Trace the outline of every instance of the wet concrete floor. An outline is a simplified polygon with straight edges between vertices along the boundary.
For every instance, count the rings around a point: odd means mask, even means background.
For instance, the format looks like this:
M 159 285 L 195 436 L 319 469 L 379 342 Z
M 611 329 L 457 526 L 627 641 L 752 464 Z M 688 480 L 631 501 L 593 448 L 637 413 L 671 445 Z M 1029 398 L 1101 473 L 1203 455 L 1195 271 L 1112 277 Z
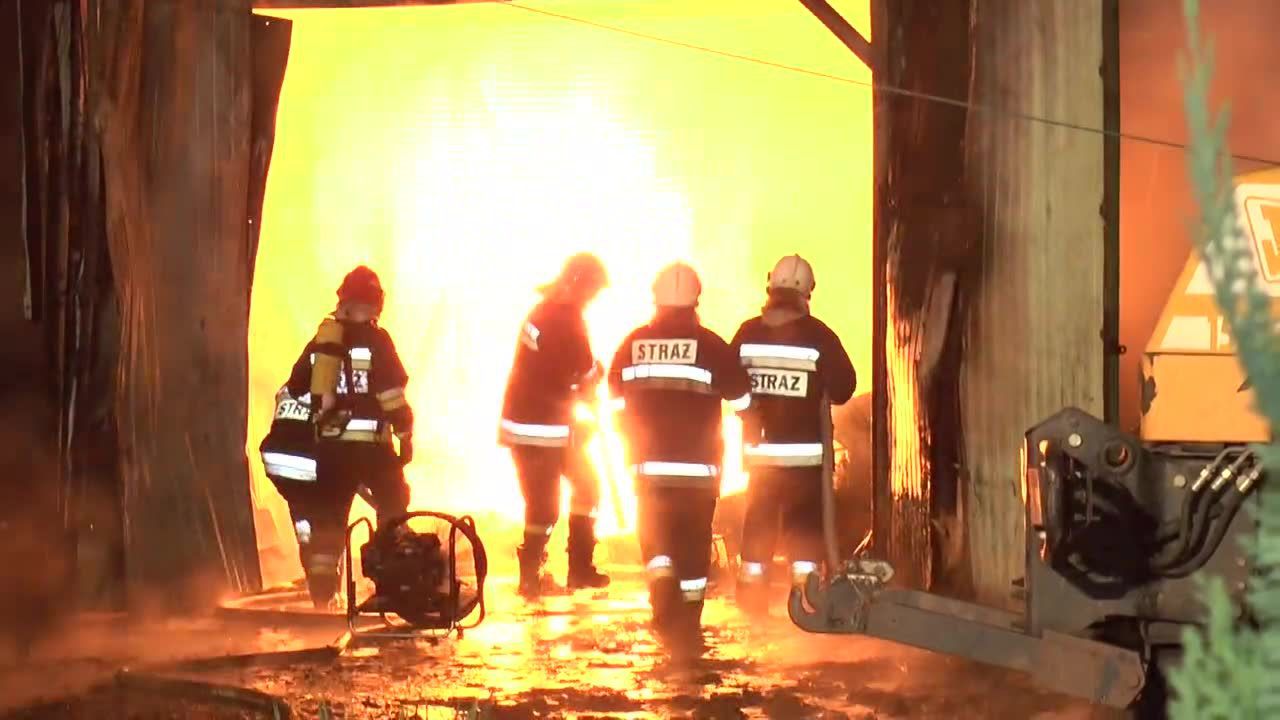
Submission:
M 478 629 L 438 643 L 407 641 L 357 646 L 330 666 L 304 665 L 201 673 L 202 679 L 248 687 L 285 698 L 300 717 L 367 718 L 415 717 L 592 718 L 690 717 L 703 718 L 1112 718 L 1118 713 L 1036 690 L 1025 676 L 861 637 L 810 635 L 792 626 L 780 601 L 769 620 L 750 619 L 714 588 L 704 615 L 707 649 L 700 658 L 676 660 L 650 635 L 646 592 L 638 575 L 619 579 L 607 592 L 585 592 L 528 603 L 516 596 L 511 580 L 491 582 L 488 617 Z
M 646 590 L 635 564 L 616 557 L 613 586 L 604 591 L 553 596 L 531 604 L 515 595 L 513 572 L 500 552 L 487 588 L 488 618 L 461 638 L 360 643 L 332 662 L 296 661 L 264 667 L 163 672 L 169 676 L 250 689 L 284 699 L 296 718 L 811 718 L 1119 718 L 1120 713 L 1038 690 L 1022 675 L 859 636 L 825 636 L 803 633 L 787 620 L 782 587 L 769 619 L 748 618 L 733 605 L 730 588 L 712 586 L 704 617 L 706 651 L 694 659 L 674 659 L 650 633 Z M 340 617 L 239 611 L 199 619 L 151 621 L 108 616 L 78 620 L 28 663 L 0 663 L 0 718 L 206 718 L 272 717 L 148 696 L 145 709 L 112 714 L 101 691 L 84 695 L 90 687 L 110 680 L 120 668 L 144 670 L 180 659 L 317 647 L 335 641 L 346 627 Z M 5 710 L 62 698 L 33 712 L 6 716 Z

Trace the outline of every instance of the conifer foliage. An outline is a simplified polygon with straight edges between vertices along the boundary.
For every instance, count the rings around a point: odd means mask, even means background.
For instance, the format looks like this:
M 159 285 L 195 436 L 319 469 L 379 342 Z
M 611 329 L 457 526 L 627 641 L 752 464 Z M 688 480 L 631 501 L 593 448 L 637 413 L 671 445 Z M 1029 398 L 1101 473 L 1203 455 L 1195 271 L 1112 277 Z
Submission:
M 1208 99 L 1213 71 L 1213 43 L 1201 36 L 1199 0 L 1183 0 L 1188 45 L 1183 66 L 1185 111 L 1189 133 L 1187 157 L 1198 214 L 1193 223 L 1193 239 L 1212 280 L 1217 300 L 1236 345 L 1238 358 L 1254 389 L 1256 410 L 1274 427 L 1280 426 L 1280 366 L 1271 299 L 1253 261 L 1251 247 L 1237 220 L 1231 159 L 1227 149 L 1228 109 L 1211 112 Z M 1168 710 L 1175 720 L 1280 718 L 1280 581 L 1275 570 L 1280 561 L 1280 494 L 1264 486 L 1261 495 L 1258 539 L 1247 548 L 1255 569 L 1247 594 L 1247 617 L 1238 617 L 1223 581 L 1215 579 L 1202 585 L 1208 620 L 1202 628 L 1189 628 L 1184 634 L 1185 651 L 1180 666 L 1169 671 L 1174 697 Z M 1256 448 L 1268 474 L 1280 465 L 1279 445 Z

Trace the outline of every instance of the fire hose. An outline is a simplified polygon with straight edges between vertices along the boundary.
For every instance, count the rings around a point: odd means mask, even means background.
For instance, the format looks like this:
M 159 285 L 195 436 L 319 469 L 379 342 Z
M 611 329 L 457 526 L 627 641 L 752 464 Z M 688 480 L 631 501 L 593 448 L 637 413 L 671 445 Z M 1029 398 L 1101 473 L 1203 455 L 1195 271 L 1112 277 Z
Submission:
M 839 552 L 837 539 L 834 476 L 835 455 L 834 450 L 834 431 L 829 394 L 824 391 L 820 402 L 819 419 L 823 449 L 822 472 L 822 513 L 824 542 L 827 556 L 827 576 L 833 576 L 839 569 Z

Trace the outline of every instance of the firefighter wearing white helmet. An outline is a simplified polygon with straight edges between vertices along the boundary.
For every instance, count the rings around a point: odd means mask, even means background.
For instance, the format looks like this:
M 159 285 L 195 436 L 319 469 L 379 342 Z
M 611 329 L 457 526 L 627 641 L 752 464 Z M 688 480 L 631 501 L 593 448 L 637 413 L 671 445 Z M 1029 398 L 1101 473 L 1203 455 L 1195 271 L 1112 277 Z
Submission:
M 621 424 L 636 485 L 640 543 L 649 578 L 649 589 L 655 630 L 678 648 L 700 648 L 700 622 L 710 562 L 713 517 L 719 493 L 720 469 L 723 459 L 722 402 L 746 396 L 750 379 L 727 342 L 700 323 L 696 310 L 702 286 L 695 270 L 679 262 L 662 269 L 652 286 L 656 311 L 649 323 L 632 331 L 621 343 L 612 361 L 608 380 L 611 395 L 623 401 Z
M 607 284 L 606 270 L 598 258 L 586 252 L 569 257 L 556 280 L 540 289 L 544 298 L 523 321 L 505 393 L 498 440 L 511 450 L 525 503 L 525 526 L 523 542 L 517 551 L 520 570 L 519 593 L 530 599 L 555 588 L 552 579 L 543 572 L 548 540 L 559 518 L 561 479 L 567 479 L 573 489 L 569 507 L 568 588 L 604 588 L 610 579 L 594 567 L 595 512 L 599 499 L 599 481 L 585 452 L 585 428 L 574 425 L 573 408 L 578 400 L 590 400 L 603 377 L 603 367 L 593 356 L 582 312 Z
M 768 276 L 767 300 L 761 314 L 743 323 L 730 343 L 751 379 L 751 400 L 744 413 L 744 462 L 749 474 L 737 599 L 748 610 L 766 609 L 766 569 L 773 558 L 779 530 L 783 536 L 783 549 L 791 563 L 791 583 L 800 583 L 819 566 L 823 553 L 821 532 L 822 514 L 823 451 L 821 416 L 824 394 L 831 404 L 840 405 L 851 399 L 857 382 L 854 368 L 838 337 L 829 327 L 809 313 L 809 302 L 816 283 L 811 265 L 797 254 L 780 259 Z

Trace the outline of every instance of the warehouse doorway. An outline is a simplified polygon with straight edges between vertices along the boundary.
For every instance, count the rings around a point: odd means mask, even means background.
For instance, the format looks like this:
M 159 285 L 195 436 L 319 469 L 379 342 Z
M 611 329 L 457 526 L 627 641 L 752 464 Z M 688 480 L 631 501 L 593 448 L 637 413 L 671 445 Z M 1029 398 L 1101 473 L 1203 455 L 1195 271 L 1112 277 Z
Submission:
M 607 358 L 625 333 L 650 315 L 649 285 L 657 268 L 679 258 L 692 262 L 703 274 L 703 321 L 727 339 L 743 320 L 759 311 L 767 269 L 782 255 L 797 252 L 812 260 L 819 280 L 812 309 L 839 333 L 860 372 L 860 395 L 869 392 L 872 325 L 872 98 L 869 88 L 829 78 L 871 79 L 869 71 L 798 3 L 743 3 L 726 0 L 632 3 L 566 1 L 330 10 L 262 11 L 292 21 L 292 43 L 279 109 L 255 272 L 250 333 L 250 457 L 267 430 L 275 392 L 323 314 L 332 309 L 334 289 L 347 269 L 364 262 L 378 270 L 389 293 L 383 324 L 394 336 L 412 377 L 408 395 L 417 412 L 416 459 L 408 469 L 415 507 L 472 513 L 517 528 L 523 508 L 507 454 L 496 445 L 496 422 L 519 321 L 569 252 L 590 249 L 610 268 L 612 284 L 588 314 L 597 355 Z M 286 560 L 281 571 L 263 565 L 267 582 L 296 566 L 287 512 L 254 461 L 260 545 Z M 605 442 L 598 449 L 606 486 L 600 515 L 602 534 L 626 535 L 635 517 L 630 487 L 611 460 L 617 449 Z M 867 3 L 836 3 L 851 23 L 867 28 Z M 747 478 L 729 461 L 724 493 L 741 492 Z

